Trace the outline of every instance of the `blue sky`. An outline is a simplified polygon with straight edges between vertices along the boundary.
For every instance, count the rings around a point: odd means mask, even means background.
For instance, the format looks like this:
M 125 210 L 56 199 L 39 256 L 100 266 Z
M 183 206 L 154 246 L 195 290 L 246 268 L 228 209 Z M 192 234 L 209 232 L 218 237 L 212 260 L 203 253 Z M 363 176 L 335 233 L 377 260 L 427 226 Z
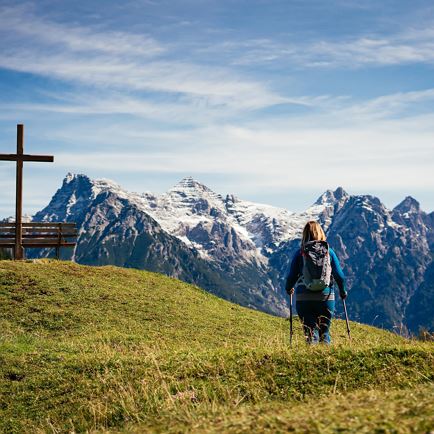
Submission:
M 26 125 L 26 152 L 55 154 L 55 164 L 31 163 L 25 164 L 25 212 L 32 213 L 46 205 L 67 172 L 85 173 L 94 178 L 111 178 L 129 190 L 163 192 L 184 176 L 193 176 L 221 194 L 233 193 L 243 198 L 296 210 L 305 209 L 326 189 L 342 186 L 349 192 L 376 194 L 391 208 L 407 195 L 416 196 L 426 211 L 434 211 L 434 5 L 431 1 L 310 0 L 284 1 L 269 0 L 103 1 L 0 1 L 0 152 L 13 152 L 18 121 Z M 14 165 L 3 161 L 0 165 L 0 216 L 14 214 Z

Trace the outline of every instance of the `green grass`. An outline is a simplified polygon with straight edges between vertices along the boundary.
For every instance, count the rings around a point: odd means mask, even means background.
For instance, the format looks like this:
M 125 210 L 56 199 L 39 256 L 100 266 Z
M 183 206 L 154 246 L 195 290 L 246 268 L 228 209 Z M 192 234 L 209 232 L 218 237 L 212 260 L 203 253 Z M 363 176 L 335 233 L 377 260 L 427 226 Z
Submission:
M 0 265 L 0 432 L 130 431 L 135 432 L 251 432 L 256 425 L 260 431 L 279 432 L 340 432 L 346 430 L 357 432 L 424 432 L 434 428 L 432 399 L 434 372 L 434 345 L 430 342 L 410 341 L 385 331 L 355 323 L 351 323 L 353 339 L 349 344 L 344 322 L 334 321 L 332 332 L 334 342 L 332 346 L 306 347 L 297 320 L 293 347 L 289 348 L 289 321 L 233 305 L 192 286 L 154 273 L 111 267 L 86 267 L 64 262 L 24 262 L 2 261 Z
M 375 390 L 350 392 L 346 394 L 333 394 L 321 399 L 311 398 L 302 403 L 280 402 L 270 402 L 260 405 L 242 405 L 229 407 L 224 410 L 220 407 L 216 408 L 210 407 L 199 411 L 186 408 L 181 413 L 165 412 L 157 419 L 137 425 L 128 426 L 120 432 L 143 432 L 174 433 L 184 432 L 219 433 L 225 432 L 248 433 L 258 432 L 273 433 L 295 432 L 300 433 L 385 433 L 392 432 L 429 433 L 433 428 L 434 402 L 432 398 L 434 392 L 434 385 L 418 385 L 413 389 L 382 391 Z

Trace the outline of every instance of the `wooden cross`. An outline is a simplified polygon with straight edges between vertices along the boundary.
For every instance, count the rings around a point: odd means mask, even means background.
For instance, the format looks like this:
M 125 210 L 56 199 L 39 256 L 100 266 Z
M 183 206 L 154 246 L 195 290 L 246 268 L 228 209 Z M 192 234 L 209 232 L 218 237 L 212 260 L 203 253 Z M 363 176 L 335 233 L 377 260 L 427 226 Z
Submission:
M 16 201 L 15 224 L 15 238 L 14 259 L 23 259 L 22 228 L 22 201 L 23 179 L 23 161 L 44 162 L 54 162 L 54 156 L 24 154 L 24 125 L 18 123 L 17 128 L 17 154 L 0 154 L 0 161 L 16 161 Z

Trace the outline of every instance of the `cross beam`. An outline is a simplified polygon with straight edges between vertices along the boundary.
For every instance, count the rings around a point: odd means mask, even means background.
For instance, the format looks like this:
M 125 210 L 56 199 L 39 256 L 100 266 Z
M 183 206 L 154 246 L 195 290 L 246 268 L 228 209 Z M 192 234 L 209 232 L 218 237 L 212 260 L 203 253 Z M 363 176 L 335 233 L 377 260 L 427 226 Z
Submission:
M 24 124 L 17 124 L 17 154 L 0 154 L 0 161 L 16 161 L 16 195 L 15 230 L 15 242 L 14 255 L 15 259 L 23 259 L 22 227 L 22 202 L 23 180 L 23 161 L 40 162 L 54 162 L 54 156 L 40 155 L 34 155 L 24 154 Z

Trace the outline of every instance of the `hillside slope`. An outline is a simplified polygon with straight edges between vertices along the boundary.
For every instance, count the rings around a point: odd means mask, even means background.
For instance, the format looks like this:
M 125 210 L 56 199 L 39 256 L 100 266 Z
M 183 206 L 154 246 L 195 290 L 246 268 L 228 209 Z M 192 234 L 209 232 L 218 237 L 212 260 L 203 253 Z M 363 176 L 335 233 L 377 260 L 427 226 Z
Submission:
M 199 286 L 227 300 L 249 307 L 283 316 L 289 314 L 284 286 L 293 254 L 299 247 L 301 232 L 306 221 L 313 219 L 320 221 L 327 232 L 328 239 L 338 255 L 347 278 L 347 286 L 352 295 L 351 316 L 358 321 L 392 330 L 405 330 L 417 335 L 421 327 L 432 331 L 433 304 L 423 304 L 424 315 L 419 315 L 421 300 L 431 299 L 430 270 L 434 248 L 434 213 L 426 214 L 415 199 L 409 196 L 393 209 L 389 209 L 376 197 L 369 195 L 350 195 L 341 188 L 325 191 L 311 207 L 300 213 L 243 200 L 233 195 L 220 195 L 192 178 L 186 178 L 162 195 L 128 192 L 111 180 L 93 180 L 84 175 L 68 174 L 48 205 L 34 216 L 35 221 L 75 221 L 80 232 L 73 258 L 76 262 L 87 265 L 113 265 L 159 272 Z M 28 255 L 41 255 L 34 251 Z
M 353 342 L 349 345 L 343 323 L 336 321 L 333 328 L 334 346 L 306 347 L 297 321 L 293 348 L 288 348 L 288 321 L 226 302 L 198 288 L 155 273 L 112 267 L 89 267 L 63 262 L 22 262 L 2 261 L 0 265 L 0 431 L 11 432 L 111 430 L 177 432 L 199 429 L 203 431 L 249 431 L 256 422 L 266 430 L 287 429 L 312 430 L 317 422 L 328 427 L 347 427 L 356 426 L 347 409 L 325 421 L 320 408 L 331 408 L 331 414 L 348 399 L 356 406 L 369 399 L 388 411 L 387 422 L 402 431 L 412 426 L 426 430 L 434 428 L 429 418 L 432 392 L 434 351 L 432 344 L 409 341 L 384 331 L 352 322 Z M 296 406 L 300 414 L 308 412 L 313 401 L 318 407 L 318 421 L 303 419 L 284 409 Z M 398 408 L 415 406 L 416 395 L 419 403 L 416 409 L 405 415 L 408 424 L 401 423 Z M 371 426 L 383 423 L 372 404 L 372 410 L 366 410 Z

